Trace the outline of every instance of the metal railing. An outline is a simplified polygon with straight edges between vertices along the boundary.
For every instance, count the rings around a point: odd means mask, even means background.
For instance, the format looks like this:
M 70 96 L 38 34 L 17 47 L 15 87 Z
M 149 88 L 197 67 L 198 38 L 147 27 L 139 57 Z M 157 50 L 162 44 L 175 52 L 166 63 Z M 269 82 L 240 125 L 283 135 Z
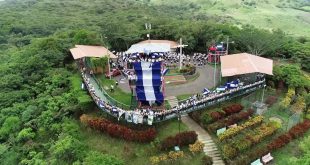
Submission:
M 165 121 L 174 118 L 178 117 L 179 114 L 184 114 L 199 110 L 201 110 L 213 105 L 241 96 L 252 92 L 260 88 L 263 88 L 265 84 L 265 80 L 260 82 L 254 85 L 246 87 L 242 89 L 229 93 L 225 93 L 221 96 L 212 99 L 199 103 L 196 105 L 191 105 L 183 109 L 177 110 L 167 115 L 163 115 L 163 117 L 157 116 L 154 117 L 153 123 L 155 123 Z M 102 98 L 110 104 L 120 108 L 129 110 L 131 106 L 122 103 L 118 101 L 113 98 L 103 89 L 101 85 L 101 81 L 97 79 L 94 75 L 89 75 L 91 76 L 90 78 L 94 80 L 98 88 L 105 98 Z M 95 102 L 99 108 L 103 110 L 112 116 L 115 117 L 111 112 L 103 107 L 102 108 L 91 93 L 92 98 Z M 186 99 L 182 100 L 178 102 L 185 102 L 188 100 Z

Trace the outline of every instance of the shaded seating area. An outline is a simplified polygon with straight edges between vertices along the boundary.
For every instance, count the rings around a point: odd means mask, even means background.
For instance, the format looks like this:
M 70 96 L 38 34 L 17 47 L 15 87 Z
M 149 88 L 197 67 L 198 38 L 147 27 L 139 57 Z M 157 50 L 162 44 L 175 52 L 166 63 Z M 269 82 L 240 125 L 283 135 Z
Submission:
M 271 75 L 273 75 L 272 71 L 273 69 L 273 61 L 270 59 L 265 58 L 250 54 L 246 53 L 242 53 L 238 54 L 235 54 L 223 56 L 219 57 L 221 58 L 221 69 L 222 77 L 226 77 L 240 75 L 252 73 L 261 73 Z

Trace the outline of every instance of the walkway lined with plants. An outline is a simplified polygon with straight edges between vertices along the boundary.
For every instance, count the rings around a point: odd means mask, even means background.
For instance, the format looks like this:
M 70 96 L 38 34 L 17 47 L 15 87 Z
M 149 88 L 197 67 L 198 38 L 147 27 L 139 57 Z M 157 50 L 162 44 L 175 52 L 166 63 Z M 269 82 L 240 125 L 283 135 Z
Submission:
M 182 116 L 182 118 L 181 119 L 183 123 L 189 127 L 189 129 L 195 131 L 198 135 L 198 140 L 204 143 L 204 150 L 205 154 L 211 157 L 212 157 L 213 163 L 215 165 L 223 165 L 225 164 L 220 155 L 220 153 L 216 145 L 212 140 L 211 136 L 199 125 L 193 120 L 188 116 Z

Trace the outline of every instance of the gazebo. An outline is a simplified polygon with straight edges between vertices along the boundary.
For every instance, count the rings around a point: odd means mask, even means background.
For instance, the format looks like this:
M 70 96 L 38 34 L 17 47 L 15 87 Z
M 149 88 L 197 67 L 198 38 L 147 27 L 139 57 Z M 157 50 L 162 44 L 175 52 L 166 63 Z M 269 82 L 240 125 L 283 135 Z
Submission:
M 103 57 L 107 57 L 112 59 L 116 59 L 118 57 L 115 55 L 110 51 L 106 48 L 102 46 L 98 46 L 82 45 L 75 45 L 75 48 L 70 49 L 70 51 L 72 55 L 75 60 L 78 59 L 85 57 L 99 57 L 97 58 Z
M 242 53 L 238 54 L 233 54 L 219 57 L 221 58 L 221 69 L 222 77 L 225 77 L 239 75 L 253 73 L 261 73 L 271 75 L 273 75 L 272 70 L 273 72 L 273 60 L 254 55 L 246 53 Z
M 110 51 L 106 48 L 102 46 L 98 46 L 84 45 L 75 45 L 75 48 L 70 49 L 70 51 L 74 59 L 76 60 L 80 59 L 81 60 L 85 60 L 85 57 L 94 57 L 99 58 L 104 57 L 108 57 L 108 60 L 110 61 L 110 59 L 117 59 L 117 56 L 115 55 Z M 108 66 L 109 68 L 108 71 L 110 75 L 110 62 L 109 63 L 108 61 Z

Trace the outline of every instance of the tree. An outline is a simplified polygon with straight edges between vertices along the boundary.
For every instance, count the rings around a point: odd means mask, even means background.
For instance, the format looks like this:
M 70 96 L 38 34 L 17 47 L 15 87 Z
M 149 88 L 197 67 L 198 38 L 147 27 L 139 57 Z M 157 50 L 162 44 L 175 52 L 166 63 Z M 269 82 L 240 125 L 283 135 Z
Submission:
M 63 161 L 68 162 L 66 163 L 71 163 L 77 160 L 81 160 L 84 153 L 84 146 L 79 140 L 74 137 L 70 135 L 60 135 L 57 141 L 50 147 L 50 151 L 52 155 L 53 159 L 53 161 L 57 164 Z
M 35 133 L 33 132 L 31 128 L 25 128 L 23 129 L 18 133 L 17 138 L 18 141 L 23 141 L 31 139 L 35 137 Z
M 103 44 L 103 42 L 98 35 L 98 34 L 82 29 L 84 30 L 77 31 L 73 38 L 73 40 L 74 44 L 89 45 L 99 45 Z
M 241 44 L 240 45 L 242 51 L 242 49 L 252 54 L 260 56 L 263 55 L 270 55 L 266 53 L 274 53 L 283 43 L 284 34 L 280 31 L 275 31 L 271 33 L 265 30 L 259 30 L 251 26 L 245 26 L 240 32 L 239 34 L 235 34 L 233 38 L 235 39 L 237 44 Z
M 44 154 L 41 152 L 37 153 L 36 151 L 33 151 L 29 152 L 27 159 L 25 159 L 21 160 L 20 164 L 23 165 L 46 165 L 49 163 L 47 163 L 45 159 L 44 161 Z
M 16 116 L 11 116 L 7 118 L 4 122 L 1 128 L 0 129 L 0 139 L 4 140 L 4 139 L 8 138 L 9 135 L 13 135 L 11 134 L 15 132 L 18 130 L 19 130 L 20 126 L 20 121 L 18 117 Z

